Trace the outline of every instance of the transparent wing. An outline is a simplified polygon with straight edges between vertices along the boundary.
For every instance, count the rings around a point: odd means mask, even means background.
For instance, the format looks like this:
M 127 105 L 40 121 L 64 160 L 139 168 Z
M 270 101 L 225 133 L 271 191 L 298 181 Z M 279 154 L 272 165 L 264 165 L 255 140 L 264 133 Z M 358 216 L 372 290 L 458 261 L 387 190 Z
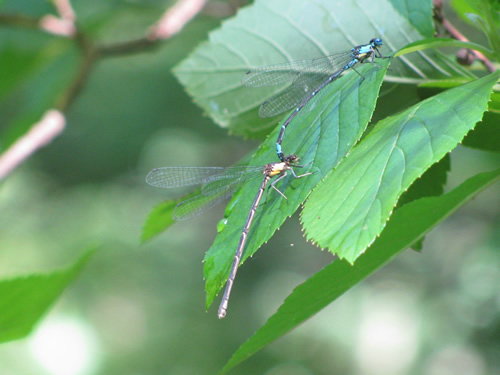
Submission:
M 307 73 L 312 74 L 317 73 L 330 75 L 341 68 L 352 59 L 351 55 L 352 51 L 347 51 L 336 54 L 314 59 L 294 61 L 285 63 L 266 66 L 253 69 L 247 72 L 242 79 L 242 84 L 245 86 L 255 87 L 272 86 L 294 81 L 298 79 L 302 73 Z
M 352 59 L 352 52 L 350 51 L 311 60 L 305 60 L 259 68 L 249 72 L 244 76 L 242 81 L 244 85 L 256 87 L 275 85 L 290 82 L 292 83 L 280 92 L 267 100 L 262 104 L 259 110 L 260 117 L 272 117 L 295 107 L 304 101 L 307 103 L 308 99 L 311 99 L 310 95 L 314 91 L 331 76 L 336 74 L 340 75 L 344 68 Z M 313 107 L 308 106 L 309 109 Z
M 156 168 L 150 171 L 146 177 L 146 181 L 149 185 L 162 188 L 173 188 L 203 184 L 204 181 L 209 177 L 215 175 L 221 174 L 228 168 L 218 167 L 163 167 L 161 168 Z
M 219 189 L 218 193 L 213 195 L 207 196 L 203 195 L 199 195 L 187 200 L 180 203 L 176 206 L 172 214 L 172 218 L 177 221 L 187 220 L 192 218 L 198 216 L 227 199 L 233 194 L 234 188 L 230 189 Z
M 259 117 L 272 117 L 293 108 L 297 107 L 302 101 L 307 99 L 311 94 L 314 91 L 331 75 L 329 74 L 321 74 L 317 73 L 313 74 L 303 73 L 292 85 L 263 102 L 259 109 Z
M 241 184 L 251 179 L 262 175 L 264 168 L 263 166 L 242 166 L 238 167 L 169 167 L 157 168 L 150 171 L 146 177 L 146 182 L 153 186 L 163 188 L 172 188 L 196 185 L 202 185 L 201 190 L 201 194 L 178 204 L 174 210 L 172 216 L 174 220 L 185 220 L 199 215 L 230 197 L 236 188 Z
M 202 191 L 202 195 L 210 195 L 217 194 L 220 189 L 224 189 L 230 187 L 236 186 L 256 177 L 261 176 L 264 169 L 264 167 L 247 166 L 242 168 L 238 167 L 230 168 L 226 168 L 224 173 L 208 177 L 203 183 L 201 191 Z

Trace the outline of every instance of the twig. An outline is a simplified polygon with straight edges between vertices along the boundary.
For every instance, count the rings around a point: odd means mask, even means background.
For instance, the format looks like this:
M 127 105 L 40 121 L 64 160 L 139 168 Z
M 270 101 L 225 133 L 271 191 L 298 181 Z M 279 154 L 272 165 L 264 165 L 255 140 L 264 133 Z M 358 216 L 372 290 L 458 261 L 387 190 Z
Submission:
M 450 34 L 453 38 L 463 41 L 470 41 L 462 34 L 447 20 L 443 19 L 442 25 Z M 478 51 L 471 50 L 471 52 L 477 60 L 481 61 L 486 68 L 491 73 L 497 70 L 495 67 L 488 59 L 485 55 Z
M 0 180 L 7 176 L 10 172 L 25 160 L 32 154 L 40 148 L 46 145 L 62 132 L 65 126 L 65 118 L 63 114 L 56 110 L 48 110 L 39 122 L 33 125 L 30 131 L 20 138 L 8 149 L 0 156 Z
M 39 25 L 41 29 L 55 35 L 70 37 L 74 35 L 76 31 L 76 29 L 73 22 L 68 21 L 64 19 L 59 18 L 52 15 L 46 15 L 40 19 Z
M 458 40 L 468 42 L 469 40 L 448 21 L 445 17 L 442 10 L 442 0 L 434 0 L 434 15 L 436 19 L 440 22 L 445 30 L 454 38 Z M 485 67 L 490 73 L 496 71 L 495 67 L 488 59 L 485 55 L 478 51 L 470 50 L 470 54 L 471 53 L 474 59 L 481 61 Z M 459 60 L 463 61 L 463 51 L 458 56 Z M 473 62 L 469 58 L 467 61 Z
M 150 50 L 154 49 L 160 46 L 157 40 L 152 40 L 147 37 L 143 37 L 138 39 L 119 43 L 115 43 L 111 45 L 107 46 L 98 46 L 99 55 L 103 57 L 107 57 L 125 55 L 144 52 Z
M 54 4 L 60 15 L 62 19 L 64 19 L 71 22 L 75 22 L 76 18 L 74 11 L 71 5 L 69 0 L 54 0 Z
M 54 4 L 59 13 L 60 17 L 58 17 L 51 15 L 47 15 L 41 18 L 40 23 L 40 27 L 44 30 L 52 34 L 70 37 L 75 35 L 76 31 L 75 22 L 75 14 L 70 4 L 69 0 L 54 0 Z
M 47 15 L 40 18 L 31 17 L 17 14 L 0 14 L 0 25 L 13 26 L 34 29 L 40 29 L 51 34 L 68 37 L 74 35 L 75 31 L 74 23 L 65 19 L 59 18 L 53 15 Z
M 78 95 L 84 86 L 91 72 L 93 67 L 99 56 L 99 52 L 86 37 L 86 36 L 77 32 L 76 38 L 83 53 L 83 59 L 81 62 L 80 67 L 72 82 L 58 100 L 56 108 L 64 113 Z
M 245 5 L 249 5 L 247 0 L 226 0 L 222 1 L 212 0 L 207 3 L 203 9 L 203 14 L 219 18 L 225 18 L 234 15 L 238 9 Z
M 20 27 L 38 29 L 39 27 L 39 19 L 34 17 L 16 14 L 0 14 L 0 25 Z
M 98 47 L 100 56 L 113 56 L 137 53 L 156 48 L 159 46 L 158 41 L 168 39 L 177 33 L 195 16 L 199 13 L 206 3 L 206 0 L 179 0 L 174 6 L 168 9 L 160 19 L 149 30 L 146 36 L 138 39 L 114 44 L 107 46 L 102 46 Z

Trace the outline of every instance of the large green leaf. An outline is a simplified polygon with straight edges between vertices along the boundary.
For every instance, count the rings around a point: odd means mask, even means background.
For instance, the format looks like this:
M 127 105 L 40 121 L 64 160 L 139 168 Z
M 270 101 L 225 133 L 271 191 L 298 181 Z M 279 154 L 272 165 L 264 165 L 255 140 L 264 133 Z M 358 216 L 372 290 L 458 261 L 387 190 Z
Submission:
M 299 114 L 302 121 L 290 124 L 283 143 L 283 150 L 292 151 L 301 157 L 303 163 L 307 164 L 306 168 L 296 170 L 297 174 L 310 171 L 315 173 L 298 181 L 288 177 L 276 184 L 289 199 L 284 199 L 271 189 L 267 197 L 267 201 L 260 206 L 250 232 L 243 260 L 252 255 L 281 225 L 287 217 L 292 215 L 317 183 L 323 177 L 343 159 L 363 133 L 371 117 L 386 70 L 366 64 L 358 70 L 366 78 L 362 80 L 359 75 L 353 72 L 327 86 L 311 112 Z M 240 235 L 255 195 L 261 181 L 254 181 L 245 185 L 233 199 L 226 211 L 226 226 L 218 235 L 205 257 L 204 275 L 206 279 L 207 307 L 211 304 L 215 296 L 225 283 L 239 241 Z M 263 165 L 276 158 L 275 143 L 280 129 L 277 127 L 260 148 L 249 165 Z M 379 63 L 387 66 L 390 60 L 384 60 Z
M 220 29 L 211 33 L 209 42 L 203 43 L 185 60 L 174 69 L 174 73 L 205 112 L 222 126 L 230 128 L 233 132 L 252 137 L 263 136 L 276 121 L 272 119 L 258 119 L 257 109 L 262 102 L 276 92 L 276 88 L 255 89 L 242 87 L 240 82 L 243 73 L 252 68 L 265 65 L 318 57 L 351 49 L 354 45 L 366 43 L 373 37 L 382 37 L 384 41 L 382 52 L 387 55 L 412 42 L 429 37 L 431 19 L 430 0 L 414 2 L 410 9 L 404 0 L 381 0 L 376 2 L 369 0 L 334 2 L 327 0 L 299 0 L 291 2 L 284 0 L 261 0 L 238 12 L 237 16 L 223 23 Z M 431 49 L 395 58 L 386 79 L 395 82 L 422 82 L 434 78 L 446 78 L 468 75 L 461 67 Z
M 486 109 L 493 85 L 497 82 L 500 71 L 483 78 L 447 91 L 426 100 L 397 115 L 385 119 L 375 125 L 375 129 L 354 148 L 350 154 L 311 194 L 302 214 L 301 219 L 308 239 L 352 262 L 371 244 L 382 231 L 393 209 L 402 193 L 433 164 L 439 160 L 456 146 L 481 118 Z
M 62 293 L 67 286 L 72 282 L 94 252 L 94 250 L 86 252 L 76 263 L 65 269 L 47 274 L 31 275 L 4 280 L 0 280 L 0 342 L 5 342 L 21 338 L 29 334 L 35 325 Z
M 371 250 L 361 256 L 353 267 L 344 261 L 336 261 L 317 273 L 304 283 L 297 287 L 273 316 L 246 342 L 237 350 L 225 366 L 222 372 L 226 372 L 252 355 L 273 341 L 279 338 L 315 314 L 408 247 L 422 237 L 481 191 L 495 182 L 500 180 L 500 169 L 492 172 L 479 174 L 469 179 L 455 189 L 444 195 L 438 197 L 424 198 L 411 202 L 395 212 L 391 220 L 382 234 L 374 243 Z

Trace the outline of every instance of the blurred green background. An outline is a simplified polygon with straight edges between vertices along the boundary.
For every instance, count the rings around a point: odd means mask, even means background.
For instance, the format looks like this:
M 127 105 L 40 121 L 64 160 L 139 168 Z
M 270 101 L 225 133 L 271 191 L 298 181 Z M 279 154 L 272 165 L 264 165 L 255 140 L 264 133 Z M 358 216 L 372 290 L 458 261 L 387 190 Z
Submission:
M 0 185 L 0 278 L 4 278 L 36 272 L 47 272 L 71 263 L 90 245 L 100 248 L 75 283 L 70 286 L 30 337 L 0 346 L 0 375 L 63 374 L 211 374 L 219 371 L 239 345 L 262 325 L 294 287 L 333 260 L 332 255 L 304 242 L 297 217 L 290 218 L 267 245 L 239 271 L 227 318 L 221 321 L 216 318 L 216 306 L 206 312 L 201 259 L 215 237 L 217 220 L 222 217 L 222 206 L 197 219 L 176 224 L 162 235 L 144 245 L 140 245 L 141 228 L 152 206 L 172 196 L 144 184 L 145 173 L 153 167 L 181 165 L 191 166 L 230 165 L 254 150 L 258 143 L 233 137 L 204 117 L 173 77 L 170 69 L 180 61 L 222 20 L 213 10 L 233 8 L 214 8 L 205 11 L 178 35 L 155 51 L 102 60 L 95 66 L 85 86 L 67 114 L 67 128 L 61 136 L 33 156 Z M 276 342 L 231 372 L 237 374 L 299 375 L 318 374 L 500 374 L 500 249 L 499 188 L 494 185 L 457 213 L 426 238 L 422 252 L 408 251 L 289 335 Z M 2 63 L 9 77 L 9 69 L 31 69 L 31 73 L 0 97 L 0 141 L 3 149 L 30 124 L 36 108 L 60 89 L 64 74 L 70 74 L 78 60 L 72 42 L 33 30 L 0 26 Z M 82 28 L 97 41 L 110 43 L 137 37 L 160 16 L 169 1 L 74 1 L 73 5 Z M 451 154 L 452 166 L 447 191 L 479 171 L 492 170 L 498 163 L 498 156 L 461 147 Z M 30 1 L 1 1 L 0 12 L 40 16 L 54 11 L 48 2 Z M 459 170 L 453 165 L 470 166 Z

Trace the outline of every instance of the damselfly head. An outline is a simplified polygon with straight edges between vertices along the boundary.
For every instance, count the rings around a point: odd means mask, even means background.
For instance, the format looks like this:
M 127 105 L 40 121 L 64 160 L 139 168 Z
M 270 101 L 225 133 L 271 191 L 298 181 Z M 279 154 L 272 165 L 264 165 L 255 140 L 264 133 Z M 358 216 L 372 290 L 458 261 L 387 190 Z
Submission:
M 284 160 L 286 164 L 294 164 L 298 163 L 300 159 L 297 155 L 293 154 L 286 156 Z
M 383 42 L 381 38 L 374 38 L 370 40 L 370 44 L 375 47 L 378 47 L 383 45 Z

